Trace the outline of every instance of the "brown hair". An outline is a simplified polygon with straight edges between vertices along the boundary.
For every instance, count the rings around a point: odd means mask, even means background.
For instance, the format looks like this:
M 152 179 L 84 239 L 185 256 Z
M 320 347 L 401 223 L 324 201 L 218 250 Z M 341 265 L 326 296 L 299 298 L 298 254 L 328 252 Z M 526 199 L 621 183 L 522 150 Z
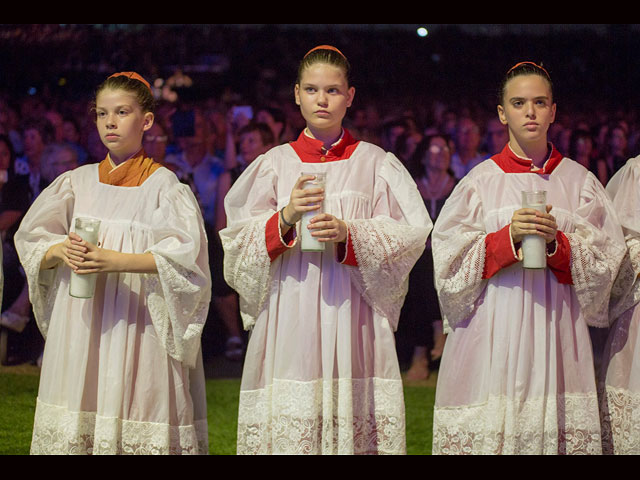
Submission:
M 109 89 L 114 90 L 121 89 L 134 94 L 144 114 L 148 112 L 154 113 L 155 108 L 155 100 L 148 83 L 139 80 L 131 76 L 120 74 L 116 74 L 108 78 L 101 84 L 97 87 L 91 110 L 95 114 L 96 100 L 99 94 L 104 90 Z
M 529 61 L 524 62 L 519 62 L 508 70 L 503 79 L 498 92 L 498 104 L 503 105 L 505 91 L 507 82 L 515 77 L 522 75 L 538 75 L 545 79 L 548 83 L 551 93 L 553 99 L 553 85 L 549 73 L 543 66 Z
M 350 83 L 350 65 L 345 55 L 336 48 L 328 45 L 322 45 L 312 49 L 307 53 L 299 64 L 296 84 L 300 83 L 304 71 L 311 66 L 317 63 L 321 63 L 334 66 L 342 70 L 345 76 L 348 86 Z

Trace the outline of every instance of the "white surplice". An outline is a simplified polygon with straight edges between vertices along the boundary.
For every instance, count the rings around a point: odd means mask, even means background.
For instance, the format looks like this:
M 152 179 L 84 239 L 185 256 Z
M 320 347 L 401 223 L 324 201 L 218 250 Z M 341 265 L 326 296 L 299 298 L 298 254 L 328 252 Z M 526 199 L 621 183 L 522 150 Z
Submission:
M 640 282 L 637 277 L 640 273 L 640 156 L 631 159 L 614 175 L 607 185 L 607 189 L 620 220 L 628 249 L 612 291 L 612 299 L 610 313 L 613 322 L 603 357 L 603 369 L 601 379 L 602 398 L 603 448 L 605 454 L 640 454 Z
M 490 159 L 476 167 L 460 181 L 440 213 L 432 235 L 436 285 L 443 314 L 451 328 L 440 364 L 434 413 L 433 454 L 514 454 L 601 453 L 601 444 L 598 405 L 592 352 L 588 325 L 608 327 L 608 303 L 612 283 L 625 250 L 621 229 L 606 192 L 595 177 L 576 162 L 564 157 L 550 174 L 526 173 L 507 173 Z M 527 270 L 517 261 L 488 279 L 483 279 L 486 235 L 508 226 L 515 210 L 521 208 L 522 190 L 545 190 L 559 229 L 567 236 L 571 249 L 570 265 L 572 284 L 560 284 L 550 269 Z
M 246 328 L 252 328 L 245 361 L 240 397 L 238 429 L 238 454 L 269 453 L 348 454 L 371 453 L 401 454 L 406 452 L 403 387 L 395 347 L 394 332 L 407 288 L 409 272 L 424 249 L 432 224 L 413 180 L 397 158 L 374 145 L 362 141 L 348 159 L 323 163 L 303 163 L 290 145 L 278 146 L 254 161 L 234 184 L 225 200 L 228 225 L 220 233 L 225 252 L 225 279 L 240 295 L 241 314 Z M 333 244 L 327 244 L 325 253 L 301 252 L 298 240 L 271 263 L 265 240 L 266 221 L 288 203 L 292 189 L 302 171 L 327 173 L 324 210 L 348 222 L 358 267 L 341 264 L 336 259 Z
M 98 164 L 90 164 L 62 174 L 38 196 L 26 214 L 15 237 L 16 246 L 28 280 L 30 298 L 38 325 L 46 339 L 36 409 L 31 450 L 32 454 L 167 454 L 208 453 L 208 442 L 204 377 L 200 344 L 201 334 L 208 310 L 211 286 L 205 233 L 201 213 L 192 192 L 165 168 L 158 169 L 142 185 L 135 187 L 112 186 L 98 182 Z M 49 247 L 64 240 L 73 229 L 76 217 L 91 217 L 101 220 L 99 239 L 101 247 L 125 253 L 152 253 L 158 268 L 158 274 L 107 273 L 97 275 L 95 296 L 89 300 L 69 296 L 70 268 L 62 264 L 51 270 L 40 271 L 40 263 Z

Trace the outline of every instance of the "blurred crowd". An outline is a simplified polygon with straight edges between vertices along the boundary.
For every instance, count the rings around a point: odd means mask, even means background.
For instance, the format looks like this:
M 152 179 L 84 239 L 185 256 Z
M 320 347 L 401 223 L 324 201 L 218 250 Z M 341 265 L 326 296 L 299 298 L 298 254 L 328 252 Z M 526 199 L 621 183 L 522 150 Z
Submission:
M 190 185 L 199 201 L 209 233 L 214 292 L 209 321 L 202 344 L 205 356 L 221 351 L 230 359 L 241 360 L 246 339 L 239 324 L 237 298 L 221 277 L 221 250 L 217 233 L 226 223 L 222 200 L 235 179 L 258 156 L 274 146 L 296 139 L 305 124 L 294 101 L 292 81 L 299 56 L 290 35 L 267 31 L 262 42 L 256 42 L 254 34 L 222 28 L 179 35 L 172 31 L 170 49 L 162 30 L 124 33 L 50 27 L 48 31 L 25 26 L 13 30 L 14 37 L 0 28 L 1 40 L 16 47 L 11 55 L 4 49 L 0 54 L 0 62 L 12 62 L 22 49 L 30 47 L 35 59 L 26 68 L 34 87 L 16 72 L 9 73 L 0 87 L 0 230 L 3 242 L 4 294 L 2 305 L 2 364 L 37 360 L 43 345 L 32 317 L 24 276 L 13 246 L 13 234 L 33 199 L 60 173 L 78 166 L 103 160 L 107 152 L 99 139 L 88 99 L 99 82 L 115 71 L 136 70 L 152 83 L 158 103 L 153 128 L 145 134 L 144 147 L 148 155 L 176 173 L 180 180 Z M 389 39 L 381 33 L 365 47 L 347 34 L 334 32 L 334 40 L 356 64 L 356 98 L 344 124 L 356 138 L 370 142 L 396 154 L 414 177 L 433 219 L 456 182 L 478 163 L 500 151 L 509 139 L 506 129 L 497 119 L 494 97 L 488 94 L 477 100 L 479 90 L 471 88 L 466 97 L 446 88 L 446 79 L 434 80 L 432 72 L 411 83 L 392 74 L 404 66 L 403 57 L 398 57 L 396 66 L 390 66 L 391 78 L 369 78 L 362 71 L 367 57 Z M 558 116 L 550 131 L 550 139 L 559 151 L 592 171 L 604 185 L 628 158 L 640 154 L 640 122 L 632 106 L 607 105 L 601 101 L 591 110 L 558 101 Z M 399 356 L 417 378 L 428 376 L 429 365 L 439 357 L 442 348 L 437 309 L 429 315 L 429 332 L 415 333 L 426 328 L 410 318 L 425 312 L 416 306 L 430 269 L 427 265 L 415 269 L 428 273 L 413 280 L 398 333 Z M 296 32 L 304 48 L 323 42 L 320 34 Z M 227 54 L 205 55 L 204 43 L 226 46 L 234 40 Z M 43 75 L 45 61 L 51 82 L 38 81 Z

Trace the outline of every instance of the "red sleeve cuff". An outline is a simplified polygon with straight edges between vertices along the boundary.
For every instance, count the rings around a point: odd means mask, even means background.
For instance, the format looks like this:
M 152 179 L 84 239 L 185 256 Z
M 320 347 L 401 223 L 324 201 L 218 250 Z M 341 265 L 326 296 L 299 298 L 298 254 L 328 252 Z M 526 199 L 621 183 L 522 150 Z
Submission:
M 356 258 L 351 237 L 351 234 L 349 230 L 346 243 L 337 243 L 336 253 L 337 261 L 343 264 L 351 266 L 358 266 L 357 258 Z
M 502 269 L 511 265 L 519 261 L 513 246 L 510 233 L 510 224 L 504 227 L 499 231 L 488 234 L 485 239 L 485 259 L 482 279 L 489 279 Z
M 290 228 L 283 238 L 281 237 L 279 221 L 279 212 L 277 212 L 267 221 L 265 233 L 267 250 L 271 261 L 273 262 L 276 258 L 290 248 L 295 240 L 295 227 Z
M 563 232 L 558 231 L 556 235 L 556 247 L 555 252 L 547 256 L 547 265 L 556 277 L 557 281 L 562 284 L 573 285 L 570 267 L 571 253 L 570 245 L 568 239 Z

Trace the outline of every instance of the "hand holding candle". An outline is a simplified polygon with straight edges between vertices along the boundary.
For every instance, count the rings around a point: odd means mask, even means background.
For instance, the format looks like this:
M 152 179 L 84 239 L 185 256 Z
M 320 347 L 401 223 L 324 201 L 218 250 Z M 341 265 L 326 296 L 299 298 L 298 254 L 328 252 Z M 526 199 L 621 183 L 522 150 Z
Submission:
M 70 234 L 71 245 L 68 249 L 68 257 L 71 264 L 75 267 L 72 272 L 71 276 L 69 293 L 72 296 L 80 298 L 90 298 L 94 295 L 96 277 L 96 273 L 83 273 L 80 265 L 84 262 L 83 254 L 87 253 L 90 247 L 86 244 L 91 244 L 91 248 L 98 243 L 98 233 L 100 224 L 99 220 L 87 218 L 77 218 L 75 224 L 75 231 Z
M 555 241 L 557 230 L 557 225 L 554 218 L 550 213 L 552 206 L 546 204 L 546 192 L 542 191 L 522 192 L 522 202 L 523 208 L 516 211 L 512 218 L 510 231 L 514 243 L 522 242 L 523 268 L 546 268 L 546 244 Z
M 314 181 L 316 174 L 305 174 L 303 173 L 296 182 L 292 190 L 290 197 L 289 204 L 282 209 L 283 220 L 286 225 L 290 226 L 301 220 L 303 214 L 307 212 L 317 212 L 321 207 L 324 196 L 324 190 L 323 185 L 311 184 L 307 186 L 307 182 Z
M 324 193 L 326 182 L 326 173 L 302 173 L 302 176 L 314 176 L 313 180 L 306 181 L 302 186 L 303 190 L 315 191 L 318 189 L 322 189 L 322 200 L 317 203 L 317 209 L 305 212 L 302 216 L 301 231 L 302 240 L 301 247 L 302 251 L 324 251 L 325 247 L 324 243 L 320 241 L 312 235 L 308 227 L 312 219 L 321 213 L 323 206 L 322 201 L 324 198 Z

